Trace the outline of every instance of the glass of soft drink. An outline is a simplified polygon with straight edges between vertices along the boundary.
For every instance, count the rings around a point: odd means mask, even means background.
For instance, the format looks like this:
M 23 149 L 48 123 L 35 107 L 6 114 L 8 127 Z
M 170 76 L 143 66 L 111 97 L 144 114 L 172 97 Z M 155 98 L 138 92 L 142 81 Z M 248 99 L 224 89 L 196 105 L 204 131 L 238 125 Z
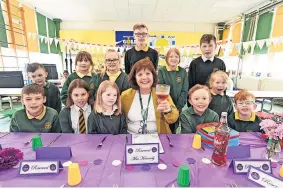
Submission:
M 158 102 L 158 103 L 162 101 L 167 100 L 168 97 L 170 92 L 170 86 L 165 84 L 157 84 L 156 87 L 156 94 Z

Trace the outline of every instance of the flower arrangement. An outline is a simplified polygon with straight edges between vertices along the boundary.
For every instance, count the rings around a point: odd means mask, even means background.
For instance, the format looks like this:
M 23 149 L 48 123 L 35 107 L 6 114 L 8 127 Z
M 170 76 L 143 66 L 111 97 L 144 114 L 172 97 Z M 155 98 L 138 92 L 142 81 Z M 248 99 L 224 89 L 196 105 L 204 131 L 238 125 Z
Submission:
M 273 116 L 268 119 L 263 120 L 259 125 L 262 127 L 260 129 L 264 131 L 267 138 L 268 138 L 267 151 L 267 158 L 269 159 L 273 157 L 274 156 L 278 155 L 279 152 L 281 152 L 281 141 L 283 137 L 283 114 L 273 113 Z
M 23 159 L 23 154 L 19 149 L 11 148 L 6 148 L 2 150 L 0 150 L 0 171 L 9 169 L 15 166 L 19 163 L 19 161 Z
M 270 140 L 271 139 L 278 140 L 282 140 L 283 136 L 283 114 L 275 114 L 274 112 L 273 116 L 268 119 L 263 120 L 259 125 L 261 126 L 261 130 L 263 130 Z

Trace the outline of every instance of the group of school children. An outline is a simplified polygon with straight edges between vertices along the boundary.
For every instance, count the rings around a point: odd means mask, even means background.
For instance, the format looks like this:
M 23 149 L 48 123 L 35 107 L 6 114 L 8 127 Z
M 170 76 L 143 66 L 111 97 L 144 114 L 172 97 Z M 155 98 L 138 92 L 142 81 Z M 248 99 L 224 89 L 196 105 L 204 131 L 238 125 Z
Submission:
M 230 98 L 225 93 L 227 87 L 228 77 L 225 65 L 223 61 L 215 56 L 214 52 L 216 48 L 216 40 L 215 36 L 208 34 L 203 35 L 200 41 L 200 47 L 202 55 L 191 62 L 188 74 L 184 68 L 179 67 L 180 59 L 180 52 L 177 48 L 172 48 L 167 52 L 166 59 L 167 65 L 158 69 L 158 53 L 153 49 L 147 46 L 148 28 L 143 24 L 136 24 L 133 29 L 136 42 L 136 46 L 126 52 L 125 57 L 125 73 L 121 70 L 116 73 L 110 73 L 107 69 L 102 73 L 94 74 L 92 71 L 93 64 L 91 55 L 87 52 L 83 51 L 79 52 L 75 59 L 76 72 L 70 74 L 64 83 L 61 94 L 58 87 L 52 83 L 46 81 L 47 73 L 44 67 L 38 63 L 29 64 L 27 68 L 28 75 L 33 83 L 23 88 L 21 98 L 24 108 L 15 112 L 12 117 L 10 128 L 10 132 L 29 132 L 44 133 L 48 132 L 57 133 L 61 132 L 66 133 L 97 134 L 127 134 L 127 118 L 122 110 L 120 96 L 122 92 L 127 90 L 131 87 L 127 80 L 127 76 L 136 62 L 144 58 L 150 59 L 158 74 L 158 83 L 170 85 L 170 95 L 176 107 L 179 111 L 179 118 L 176 123 L 170 124 L 171 133 L 175 133 L 179 126 L 181 133 L 195 133 L 197 125 L 204 123 L 214 122 L 218 122 L 222 112 L 228 112 L 228 126 L 240 132 L 260 132 L 259 124 L 261 120 L 254 112 L 256 108 L 255 97 L 250 93 L 246 91 L 241 91 L 236 94 L 234 98 L 234 105 Z M 120 62 L 120 56 L 118 54 L 118 58 L 107 59 L 106 62 L 110 63 Z M 109 50 L 109 52 L 115 55 L 115 51 Z M 65 106 L 62 110 L 62 102 Z

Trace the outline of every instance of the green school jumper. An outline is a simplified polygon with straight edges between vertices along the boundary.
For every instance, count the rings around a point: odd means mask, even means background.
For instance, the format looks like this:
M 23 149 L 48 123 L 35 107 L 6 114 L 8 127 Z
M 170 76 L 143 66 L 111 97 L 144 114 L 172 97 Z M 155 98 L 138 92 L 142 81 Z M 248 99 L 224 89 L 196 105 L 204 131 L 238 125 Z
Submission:
M 46 106 L 54 109 L 59 113 L 61 110 L 62 106 L 60 96 L 60 92 L 58 87 L 54 84 L 50 82 L 47 82 L 45 86 L 44 85 L 44 90 L 46 98 L 46 102 L 45 104 Z
M 51 108 L 47 107 L 44 106 L 44 108 L 43 113 L 35 118 L 30 115 L 28 115 L 25 109 L 22 109 L 15 112 L 12 117 L 11 122 L 10 128 L 10 132 L 20 132 L 41 133 L 60 133 L 61 129 L 59 121 L 59 117 L 57 111 Z
M 180 116 L 180 120 L 181 132 L 182 134 L 187 133 L 196 133 L 196 129 L 197 125 L 205 123 L 216 122 L 220 121 L 219 120 L 219 118 L 216 112 L 213 111 L 208 108 L 205 111 L 201 116 L 195 113 L 195 112 L 192 106 L 190 107 L 185 107 Z
M 82 79 L 86 81 L 89 85 L 91 89 L 90 94 L 93 95 L 94 89 L 94 81 L 93 77 L 95 77 L 95 74 L 91 73 L 87 74 L 88 75 L 82 76 L 80 73 L 79 76 L 77 72 L 70 74 L 66 80 L 63 86 L 61 93 L 61 100 L 64 105 L 66 105 L 66 101 L 68 96 L 68 88 L 71 82 L 76 79 Z
M 119 75 L 115 81 L 115 82 L 117 85 L 120 91 L 120 94 L 124 91 L 130 88 L 130 86 L 128 80 L 128 75 L 125 73 L 121 71 L 120 75 Z M 94 79 L 95 79 L 94 83 L 95 89 L 94 88 L 95 93 L 94 95 L 96 98 L 96 93 L 98 90 L 99 86 L 101 83 L 102 82 L 106 80 L 109 80 L 109 77 L 106 72 L 103 77 L 102 79 L 101 74 L 102 73 L 98 73 Z

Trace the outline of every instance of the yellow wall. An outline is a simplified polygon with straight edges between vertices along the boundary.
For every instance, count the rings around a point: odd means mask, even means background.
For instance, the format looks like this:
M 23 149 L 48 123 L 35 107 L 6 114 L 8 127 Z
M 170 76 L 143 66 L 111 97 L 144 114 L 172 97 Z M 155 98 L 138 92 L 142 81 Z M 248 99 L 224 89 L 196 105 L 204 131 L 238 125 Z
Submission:
M 62 30 L 61 29 L 60 34 L 61 39 L 65 39 L 68 40 L 73 39 L 80 42 L 87 42 L 95 44 L 111 45 L 115 45 L 115 31 L 109 31 L 81 30 Z M 150 32 L 150 35 L 155 35 L 159 36 L 163 35 L 168 36 L 175 36 L 176 38 L 176 44 L 177 46 L 181 46 L 191 44 L 199 44 L 200 37 L 204 34 L 203 33 L 183 32 L 158 32 L 152 31 L 154 32 Z
M 111 45 L 115 45 L 115 32 L 113 31 L 103 31 L 85 30 L 61 30 L 60 33 L 60 38 L 63 39 L 69 40 L 71 39 L 75 40 L 79 42 L 86 42 L 94 44 Z
M 283 6 L 279 7 L 278 6 L 276 13 L 274 24 L 273 33 L 272 32 L 272 37 L 276 37 L 283 36 Z M 268 52 L 282 52 L 283 50 L 283 45 L 282 43 L 276 47 L 273 45 L 270 47 L 270 51 Z

